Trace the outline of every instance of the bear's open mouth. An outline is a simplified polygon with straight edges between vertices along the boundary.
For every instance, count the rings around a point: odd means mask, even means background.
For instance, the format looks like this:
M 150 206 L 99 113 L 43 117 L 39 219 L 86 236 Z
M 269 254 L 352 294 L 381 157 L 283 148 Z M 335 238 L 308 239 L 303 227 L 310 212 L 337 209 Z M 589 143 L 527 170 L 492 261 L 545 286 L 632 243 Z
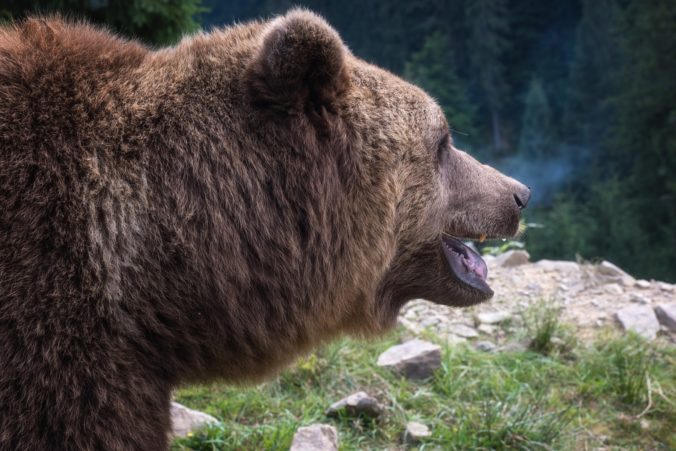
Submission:
M 443 252 L 448 262 L 452 274 L 462 282 L 486 294 L 492 295 L 493 293 L 486 281 L 487 275 L 487 265 L 479 254 L 464 244 L 459 240 L 444 234 L 441 239 Z

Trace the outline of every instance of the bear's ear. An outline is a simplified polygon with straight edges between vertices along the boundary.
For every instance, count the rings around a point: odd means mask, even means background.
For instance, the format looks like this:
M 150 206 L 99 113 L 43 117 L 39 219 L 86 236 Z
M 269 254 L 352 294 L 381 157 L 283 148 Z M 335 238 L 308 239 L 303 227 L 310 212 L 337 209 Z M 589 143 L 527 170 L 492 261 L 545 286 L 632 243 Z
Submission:
M 247 80 L 254 104 L 288 114 L 300 113 L 308 108 L 315 110 L 327 109 L 332 110 L 336 100 L 347 87 L 349 78 L 346 66 L 346 48 L 336 31 L 332 28 L 320 17 L 308 11 L 296 9 L 283 16 L 273 20 L 267 28 L 261 46 L 248 69 Z

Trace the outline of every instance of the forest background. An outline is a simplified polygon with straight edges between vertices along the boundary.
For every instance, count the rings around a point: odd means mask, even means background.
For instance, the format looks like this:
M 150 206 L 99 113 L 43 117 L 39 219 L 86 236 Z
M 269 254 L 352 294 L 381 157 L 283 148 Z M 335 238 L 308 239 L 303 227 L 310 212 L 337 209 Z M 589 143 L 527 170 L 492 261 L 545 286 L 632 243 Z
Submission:
M 386 68 L 423 87 L 441 104 L 454 131 L 456 145 L 530 185 L 535 193 L 526 218 L 533 225 L 523 238 L 532 258 L 610 260 L 638 277 L 676 281 L 676 5 L 673 0 L 418 0 L 414 1 L 360 0 L 244 0 L 225 2 L 214 0 L 3 0 L 0 4 L 0 20 L 19 19 L 30 13 L 55 11 L 105 24 L 122 34 L 140 39 L 153 47 L 174 43 L 185 33 L 281 13 L 294 6 L 304 6 L 325 16 L 357 56 Z

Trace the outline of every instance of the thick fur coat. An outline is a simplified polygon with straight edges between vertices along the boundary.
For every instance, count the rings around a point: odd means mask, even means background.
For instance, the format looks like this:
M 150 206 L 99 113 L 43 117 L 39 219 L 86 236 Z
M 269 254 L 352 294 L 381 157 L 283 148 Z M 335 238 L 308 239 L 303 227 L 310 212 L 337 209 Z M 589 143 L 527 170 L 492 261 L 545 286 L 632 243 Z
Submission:
M 317 343 L 344 332 L 368 336 L 390 328 L 402 303 L 419 296 L 450 305 L 467 305 L 485 300 L 492 293 L 475 290 L 451 275 L 438 243 L 444 232 L 468 238 L 511 235 L 517 230 L 520 199 L 529 197 L 525 187 L 454 148 L 441 110 L 426 94 L 396 77 L 355 58 L 321 17 L 299 10 L 267 22 L 253 22 L 187 38 L 175 47 L 154 51 L 85 24 L 37 18 L 0 29 L 0 449 L 148 450 L 168 447 L 170 391 L 180 383 L 218 378 L 240 382 L 265 377 Z

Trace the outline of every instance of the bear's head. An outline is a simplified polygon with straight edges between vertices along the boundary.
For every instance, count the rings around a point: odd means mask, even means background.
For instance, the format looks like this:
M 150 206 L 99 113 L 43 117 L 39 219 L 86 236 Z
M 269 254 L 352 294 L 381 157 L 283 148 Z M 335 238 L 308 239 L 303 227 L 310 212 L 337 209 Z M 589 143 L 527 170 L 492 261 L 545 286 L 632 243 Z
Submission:
M 467 306 L 486 300 L 494 294 L 486 282 L 487 268 L 480 255 L 461 241 L 468 239 L 511 237 L 518 232 L 521 211 L 529 201 L 530 191 L 526 186 L 477 161 L 454 146 L 450 128 L 439 106 L 425 92 L 390 73 L 369 64 L 352 55 L 335 31 L 321 18 L 307 11 L 295 10 L 266 24 L 260 46 L 247 70 L 248 93 L 257 109 L 269 113 L 272 123 L 292 117 L 298 130 L 308 127 L 318 136 L 308 140 L 326 144 L 325 152 L 333 152 L 337 167 L 345 173 L 346 189 L 360 192 L 365 225 L 373 229 L 372 242 L 364 242 L 383 258 L 369 263 L 375 266 L 373 296 L 390 322 L 405 301 L 420 297 L 451 306 Z

